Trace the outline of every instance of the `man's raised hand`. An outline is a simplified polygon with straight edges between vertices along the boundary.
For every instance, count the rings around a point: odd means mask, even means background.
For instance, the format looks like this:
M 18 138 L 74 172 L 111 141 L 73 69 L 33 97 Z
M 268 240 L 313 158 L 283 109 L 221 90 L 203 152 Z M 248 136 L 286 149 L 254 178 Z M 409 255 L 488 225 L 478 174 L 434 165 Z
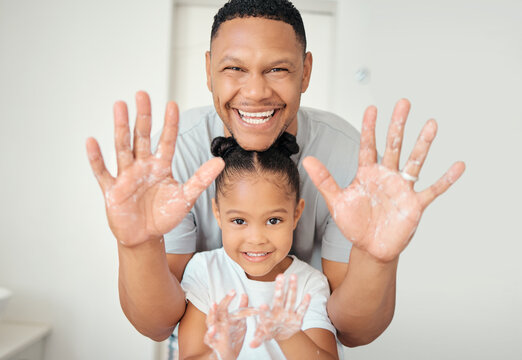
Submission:
M 224 162 L 219 158 L 214 158 L 204 163 L 192 177 L 184 184 L 178 183 L 172 176 L 171 166 L 177 136 L 179 115 L 177 106 L 173 101 L 167 104 L 163 129 L 156 152 L 151 154 L 151 108 L 149 96 L 144 92 L 138 92 L 136 96 L 137 114 L 132 147 L 127 108 L 124 102 L 115 102 L 114 111 L 115 143 L 118 169 L 117 177 L 113 177 L 106 168 L 98 143 L 93 137 L 86 140 L 86 147 L 90 164 L 104 195 L 107 215 L 111 230 L 120 243 L 126 246 L 135 246 L 149 240 L 158 239 L 178 225 L 193 205 L 198 196 L 211 184 L 224 167 Z
M 396 104 L 388 132 L 385 152 L 381 164 L 377 163 L 377 153 L 375 141 L 375 127 L 377 113 L 375 107 L 369 107 L 365 112 L 361 134 L 358 171 L 354 180 L 347 188 L 341 189 L 325 167 L 316 158 L 308 157 L 303 161 L 303 165 L 327 203 L 331 214 L 343 235 L 357 247 L 367 252 L 379 261 L 385 262 L 394 261 L 406 247 L 414 234 L 423 212 L 432 201 L 444 192 L 461 176 L 465 169 L 464 162 L 456 162 L 441 178 L 428 188 L 419 192 L 414 191 L 414 184 L 426 157 L 430 146 L 436 135 L 437 125 L 434 120 L 429 120 L 424 126 L 408 160 L 402 171 L 399 170 L 399 164 L 404 127 L 411 104 L 404 98 Z

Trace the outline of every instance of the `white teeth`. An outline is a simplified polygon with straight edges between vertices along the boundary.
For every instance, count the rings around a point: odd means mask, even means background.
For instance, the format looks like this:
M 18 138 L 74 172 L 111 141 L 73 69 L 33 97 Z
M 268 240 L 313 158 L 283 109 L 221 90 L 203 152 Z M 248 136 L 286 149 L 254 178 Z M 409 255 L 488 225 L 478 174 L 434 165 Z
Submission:
M 251 113 L 243 111 L 242 111 L 238 109 L 239 112 L 241 116 L 252 117 L 265 117 L 272 116 L 275 111 L 276 110 L 273 110 L 262 112 Z
M 254 257 L 258 257 L 267 255 L 269 253 L 252 253 L 246 252 L 247 256 Z
M 272 110 L 264 112 L 259 112 L 251 113 L 242 111 L 238 109 L 238 111 L 243 121 L 244 121 L 250 124 L 255 124 L 255 125 L 264 123 L 268 121 L 273 115 L 275 112 L 275 110 Z
M 258 125 L 258 124 L 262 124 L 268 121 L 271 117 L 269 117 L 261 119 L 253 119 L 242 117 L 243 121 L 247 122 L 246 123 Z

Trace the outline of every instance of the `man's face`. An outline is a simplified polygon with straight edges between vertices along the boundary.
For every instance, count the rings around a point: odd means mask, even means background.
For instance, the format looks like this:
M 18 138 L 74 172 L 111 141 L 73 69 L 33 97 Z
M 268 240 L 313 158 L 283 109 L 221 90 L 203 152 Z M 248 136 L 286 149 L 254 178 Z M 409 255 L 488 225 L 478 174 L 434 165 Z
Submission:
M 297 112 L 299 107 L 301 94 L 306 90 L 309 82 L 312 64 L 312 58 L 309 52 L 303 58 L 303 50 L 291 25 L 281 21 L 253 17 L 233 19 L 222 23 L 211 45 L 211 52 L 206 54 L 207 84 L 213 95 L 214 105 L 225 126 L 225 135 L 232 135 L 242 148 L 249 150 L 266 150 L 285 130 L 295 135 L 297 131 Z

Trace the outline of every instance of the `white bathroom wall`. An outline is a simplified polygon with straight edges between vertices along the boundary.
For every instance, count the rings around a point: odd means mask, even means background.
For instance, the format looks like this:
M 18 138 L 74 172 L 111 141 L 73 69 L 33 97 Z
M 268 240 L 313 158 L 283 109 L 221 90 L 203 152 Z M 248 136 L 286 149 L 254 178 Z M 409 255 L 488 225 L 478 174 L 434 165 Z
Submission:
M 462 179 L 426 211 L 414 240 L 401 257 L 398 281 L 398 299 L 395 318 L 385 333 L 370 345 L 346 351 L 349 359 L 520 359 L 522 352 L 514 342 L 522 337 L 522 290 L 521 233 L 518 226 L 519 204 L 522 200 L 520 159 L 522 134 L 521 86 L 522 82 L 522 2 L 513 0 L 486 1 L 482 0 L 437 1 L 417 0 L 382 1 L 338 0 L 333 40 L 336 55 L 330 62 L 315 62 L 310 90 L 324 94 L 321 81 L 330 76 L 332 89 L 325 104 L 358 127 L 364 107 L 371 103 L 379 106 L 378 143 L 382 152 L 387 123 L 395 100 L 407 96 L 413 104 L 406 132 L 405 151 L 410 149 L 423 123 L 432 116 L 439 122 L 439 133 L 416 188 L 421 189 L 434 182 L 454 160 L 465 160 L 468 168 Z M 152 94 L 154 127 L 158 130 L 167 96 L 177 86 L 169 65 L 172 5 L 170 0 L 152 1 L 0 0 L 0 168 L 3 174 L 0 189 L 0 285 L 13 289 L 15 294 L 5 314 L 11 320 L 50 322 L 53 327 L 45 359 L 153 359 L 152 342 L 138 334 L 125 318 L 118 303 L 116 245 L 106 223 L 100 191 L 90 171 L 84 151 L 85 137 L 94 136 L 99 140 L 110 169 L 115 169 L 112 136 L 112 103 L 119 98 L 132 104 L 135 91 L 142 88 Z M 306 25 L 309 36 L 326 30 Z M 316 3 L 312 1 L 296 1 L 297 6 Z
M 380 151 L 384 149 L 385 132 L 395 101 L 402 97 L 408 97 L 413 103 L 406 129 L 405 153 L 411 149 L 424 122 L 434 117 L 439 123 L 439 134 L 433 145 L 416 187 L 420 190 L 431 184 L 456 160 L 466 161 L 467 169 L 460 181 L 426 210 L 413 241 L 402 255 L 399 266 L 397 304 L 394 320 L 385 333 L 369 346 L 348 350 L 349 359 L 521 359 L 522 350 L 518 344 L 522 336 L 522 264 L 520 260 L 522 234 L 520 228 L 522 125 L 522 2 L 505 0 L 495 1 L 458 0 L 454 1 L 401 0 L 397 1 L 339 0 L 338 47 L 335 111 L 359 123 L 364 106 L 370 103 L 377 105 L 379 112 L 377 134 Z M 369 70 L 370 78 L 361 84 L 353 77 L 361 67 Z
M 2 175 L 0 190 L 0 285 L 12 289 L 14 295 L 5 313 L 5 318 L 10 320 L 51 323 L 53 329 L 47 345 L 45 360 L 141 359 L 151 359 L 153 355 L 152 341 L 139 334 L 123 315 L 118 301 L 116 243 L 107 225 L 101 192 L 90 170 L 84 148 L 85 139 L 92 135 L 98 139 L 111 169 L 115 169 L 112 122 L 112 104 L 120 98 L 131 104 L 130 113 L 134 113 L 133 97 L 136 90 L 143 89 L 150 91 L 156 119 L 160 119 L 166 101 L 171 4 L 169 0 L 152 1 L 0 0 L 0 167 Z

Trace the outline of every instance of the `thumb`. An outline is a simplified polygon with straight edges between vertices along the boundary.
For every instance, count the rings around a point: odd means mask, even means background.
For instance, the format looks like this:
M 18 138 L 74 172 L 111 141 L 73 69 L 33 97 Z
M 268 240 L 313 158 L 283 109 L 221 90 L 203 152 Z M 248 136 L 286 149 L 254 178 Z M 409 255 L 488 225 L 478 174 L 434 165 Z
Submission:
M 303 161 L 303 165 L 305 169 L 310 177 L 312 181 L 319 191 L 329 206 L 333 204 L 335 197 L 341 192 L 341 188 L 338 185 L 335 180 L 323 164 L 317 159 L 308 155 Z
M 209 160 L 202 165 L 196 172 L 184 185 L 183 189 L 186 201 L 190 203 L 190 206 L 193 206 L 195 201 L 200 195 L 215 179 L 224 168 L 224 162 L 221 158 L 217 157 Z

